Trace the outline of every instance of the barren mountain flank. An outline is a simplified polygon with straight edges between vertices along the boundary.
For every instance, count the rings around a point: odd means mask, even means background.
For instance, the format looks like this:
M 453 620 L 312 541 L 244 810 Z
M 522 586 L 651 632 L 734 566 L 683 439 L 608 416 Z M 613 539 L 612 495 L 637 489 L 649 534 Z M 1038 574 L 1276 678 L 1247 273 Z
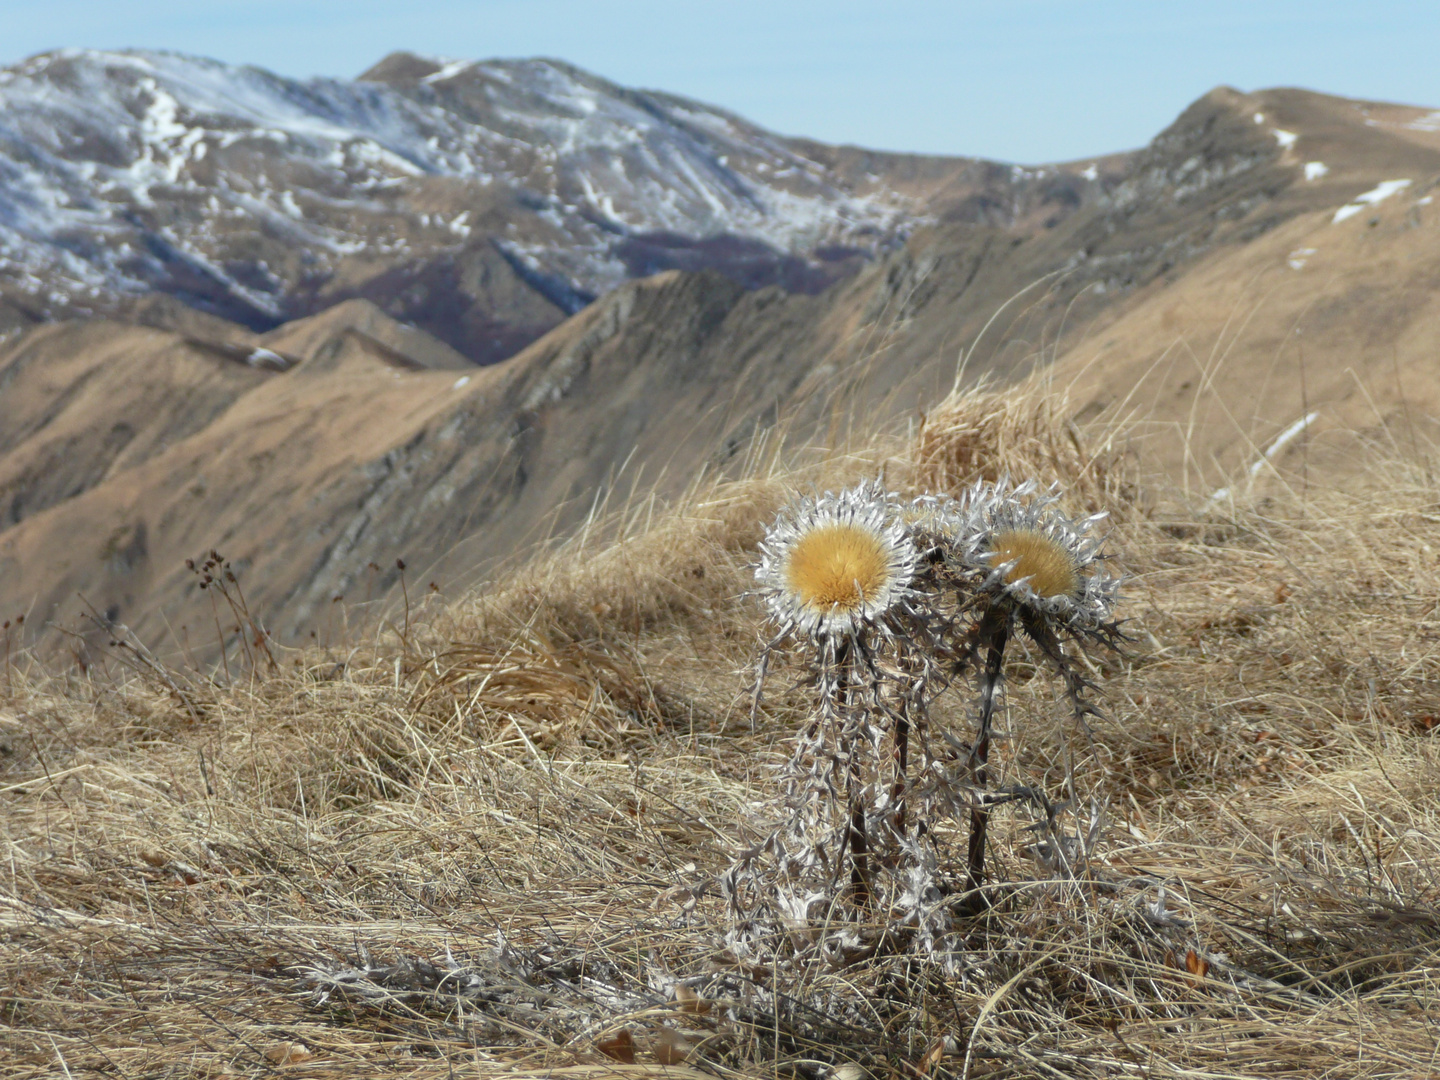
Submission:
M 1134 433 L 1137 452 L 1151 468 L 1204 492 L 1269 481 L 1280 472 L 1300 483 L 1351 469 L 1359 440 L 1413 449 L 1433 441 L 1440 412 L 1440 249 L 1435 189 L 1440 178 L 1440 111 L 1360 102 L 1295 91 L 1272 91 L 1253 96 L 1257 126 L 1271 125 L 1299 181 L 1288 195 L 1302 211 L 1243 243 L 1217 247 L 1180 274 L 1138 291 L 1057 360 L 1051 373 L 1058 385 L 1067 385 L 1083 419 L 1142 420 Z
M 42 100 L 7 137 L 14 214 L 0 221 L 0 467 L 0 610 L 73 624 L 81 597 L 161 648 L 213 637 L 209 600 L 183 562 L 216 547 L 233 562 L 255 610 L 282 640 L 304 640 L 345 604 L 387 595 L 406 559 L 412 587 L 456 588 L 528 546 L 634 495 L 676 495 L 702 470 L 740 470 L 757 434 L 833 443 L 926 408 L 962 377 L 1013 380 L 1041 368 L 1069 388 L 1078 425 L 1138 416 L 1136 454 L 1209 490 L 1241 478 L 1299 418 L 1319 414 L 1265 460 L 1303 451 L 1318 469 L 1323 430 L 1427 422 L 1437 333 L 1430 187 L 1440 173 L 1439 113 L 1291 90 L 1208 93 L 1141 151 L 1037 168 L 879 153 L 777 137 L 728 114 L 663 94 L 627 90 L 555 61 L 448 64 L 397 54 L 354 82 L 303 83 L 167 53 L 64 53 L 35 58 L 0 78 L 7 109 Z M 102 101 L 89 115 L 67 105 L 83 92 Z M 1163 429 L 1184 442 L 1143 442 Z

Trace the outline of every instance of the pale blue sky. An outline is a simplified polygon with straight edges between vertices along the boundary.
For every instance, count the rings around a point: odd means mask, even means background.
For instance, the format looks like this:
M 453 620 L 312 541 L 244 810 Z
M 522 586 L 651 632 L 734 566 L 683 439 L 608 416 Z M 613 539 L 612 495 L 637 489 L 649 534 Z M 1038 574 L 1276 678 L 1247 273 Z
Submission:
M 889 0 L 467 0 L 210 0 L 0 0 L 0 64 L 63 46 L 167 48 L 262 66 L 290 76 L 354 76 L 394 48 L 464 58 L 554 55 L 624 84 L 673 91 L 726 107 L 776 131 L 887 149 L 977 155 L 1024 163 L 1072 159 L 1141 145 L 1208 88 L 1224 82 L 1245 89 L 1284 85 L 1440 107 L 1440 0 L 1213 0 L 1209 2 L 1041 0 Z

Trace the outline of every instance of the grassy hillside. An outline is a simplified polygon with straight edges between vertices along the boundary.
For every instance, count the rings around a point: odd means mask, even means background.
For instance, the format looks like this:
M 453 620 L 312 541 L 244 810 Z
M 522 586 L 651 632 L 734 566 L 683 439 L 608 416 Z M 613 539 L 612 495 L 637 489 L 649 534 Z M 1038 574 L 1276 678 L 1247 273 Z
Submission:
M 1248 503 L 1188 504 L 1178 489 L 1144 486 L 1117 433 L 1065 423 L 1069 409 L 1036 385 L 948 399 L 913 434 L 798 463 L 755 465 L 748 479 L 698 487 L 674 508 L 639 504 L 458 603 L 411 595 L 378 632 L 303 653 L 253 647 L 217 673 L 161 666 L 126 638 L 88 670 L 39 667 L 24 652 L 25 629 L 10 626 L 0 696 L 0 1076 L 690 1076 L 1409 1077 L 1435 1074 L 1440 1010 L 1440 655 L 1440 503 L 1426 458 L 1378 459 L 1350 489 L 1273 484 Z M 1104 717 L 1078 730 L 1058 685 L 1025 650 L 1012 648 L 994 774 L 1060 796 L 1068 775 L 1081 804 L 1056 816 L 1054 838 L 1101 826 L 1079 871 L 1057 876 L 1030 858 L 1042 820 L 1023 802 L 996 809 L 989 830 L 994 907 L 959 919 L 951 962 L 885 946 L 825 963 L 749 964 L 725 943 L 730 916 L 710 881 L 758 836 L 775 795 L 775 770 L 809 710 L 796 655 L 774 657 L 765 705 L 752 723 L 748 690 L 765 629 L 751 569 L 765 525 L 791 495 L 879 475 L 901 492 L 949 491 L 1005 473 L 1061 483 L 1071 512 L 1108 511 L 1132 645 L 1088 668 Z M 968 739 L 972 695 L 960 684 L 935 709 L 958 740 Z

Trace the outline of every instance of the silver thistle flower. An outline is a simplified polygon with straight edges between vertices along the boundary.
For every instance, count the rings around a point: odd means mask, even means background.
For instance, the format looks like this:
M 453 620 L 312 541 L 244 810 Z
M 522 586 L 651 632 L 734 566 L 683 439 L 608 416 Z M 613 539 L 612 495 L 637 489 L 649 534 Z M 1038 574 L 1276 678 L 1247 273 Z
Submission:
M 1089 636 L 1110 624 L 1120 582 L 1106 570 L 1101 553 L 1103 539 L 1094 530 L 1108 516 L 1104 513 L 1074 520 L 1060 510 L 1057 490 L 1040 492 L 1034 480 L 1013 487 L 1004 479 L 992 484 L 980 482 L 967 492 L 963 503 L 945 509 L 945 516 L 952 521 L 953 556 L 979 576 L 978 591 L 1058 630 Z
M 761 559 L 755 575 L 772 618 L 782 631 L 815 640 L 852 636 L 867 626 L 885 632 L 884 616 L 907 595 L 919 556 L 901 519 L 897 503 L 877 483 L 867 482 L 839 493 L 804 499 L 795 507 L 782 511 L 760 545 Z
M 1092 685 L 1062 642 L 1067 638 L 1082 650 L 1090 643 L 1115 648 L 1123 637 L 1112 615 L 1119 583 L 1105 570 L 1100 549 L 1104 540 L 1094 532 L 1104 514 L 1076 520 L 1061 512 L 1056 488 L 1041 492 L 1033 480 L 1014 486 L 1004 479 L 994 483 L 979 482 L 957 501 L 920 500 L 910 509 L 920 541 L 959 596 L 962 613 L 973 619 L 953 643 L 957 654 L 975 669 L 979 683 L 978 726 L 966 763 L 975 789 L 983 791 L 987 783 L 993 719 L 1002 686 L 1006 646 L 1018 630 L 1033 643 L 1062 680 L 1077 721 L 1097 712 L 1085 698 Z M 979 910 L 986 902 L 982 890 L 989 808 L 974 806 L 972 810 L 967 867 L 967 903 Z

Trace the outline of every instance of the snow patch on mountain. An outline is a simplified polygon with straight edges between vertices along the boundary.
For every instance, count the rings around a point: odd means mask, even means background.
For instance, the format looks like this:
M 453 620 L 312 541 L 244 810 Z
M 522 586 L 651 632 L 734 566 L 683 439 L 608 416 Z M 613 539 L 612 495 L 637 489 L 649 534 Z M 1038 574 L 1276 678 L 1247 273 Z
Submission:
M 1384 180 L 1374 188 L 1355 197 L 1352 202 L 1343 206 L 1336 211 L 1332 219 L 1332 224 L 1337 224 L 1364 211 L 1369 206 L 1374 206 L 1411 185 L 1411 179 Z

